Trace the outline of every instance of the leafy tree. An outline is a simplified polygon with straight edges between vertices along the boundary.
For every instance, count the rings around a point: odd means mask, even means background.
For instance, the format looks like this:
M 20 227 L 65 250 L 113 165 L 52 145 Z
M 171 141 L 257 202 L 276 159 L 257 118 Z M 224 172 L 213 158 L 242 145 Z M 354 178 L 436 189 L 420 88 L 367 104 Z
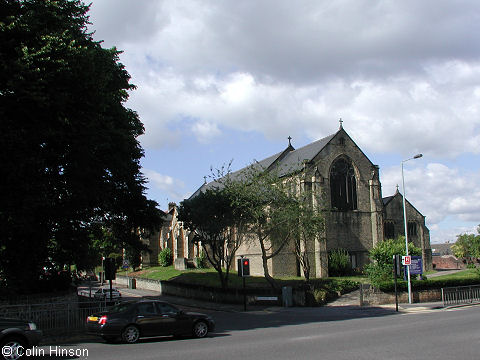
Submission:
M 294 202 L 293 211 L 290 211 L 289 214 L 294 222 L 292 229 L 293 232 L 292 237 L 294 244 L 294 251 L 297 259 L 302 269 L 303 274 L 307 283 L 309 283 L 311 271 L 310 254 L 315 252 L 313 245 L 314 241 L 322 232 L 324 228 L 324 215 L 310 203 L 307 199 L 311 197 L 309 192 L 304 193 L 296 192 L 294 194 L 290 193 L 289 196 L 293 196 Z
M 393 255 L 406 255 L 405 242 L 405 237 L 400 236 L 396 239 L 387 239 L 378 243 L 375 247 L 371 249 L 369 254 L 370 256 L 371 264 L 366 265 L 365 270 L 373 285 L 379 285 L 381 282 L 391 280 L 393 279 Z M 409 242 L 408 247 L 409 255 L 416 256 L 420 256 L 422 253 L 420 248 L 415 247 L 413 243 Z
M 181 202 L 179 209 L 179 220 L 184 222 L 184 226 L 192 231 L 195 231 L 194 241 L 201 244 L 205 255 L 209 262 L 217 272 L 223 289 L 228 287 L 229 270 L 235 257 L 235 253 L 239 246 L 239 239 L 236 235 L 236 229 L 241 228 L 242 224 L 234 218 L 234 209 L 232 205 L 232 201 L 224 188 L 214 187 L 198 194 L 199 195 Z
M 124 106 L 129 91 L 134 89 L 129 75 L 119 60 L 119 52 L 115 48 L 105 49 L 87 32 L 88 8 L 79 0 L 2 0 L 0 7 L 0 132 L 0 199 L 0 273 L 8 287 L 34 290 L 45 263 L 52 263 L 59 267 L 68 264 L 83 263 L 92 249 L 92 236 L 98 223 L 110 231 L 117 247 L 142 248 L 137 229 L 148 229 L 158 222 L 159 213 L 154 202 L 145 198 L 145 180 L 140 171 L 140 162 L 143 152 L 137 138 L 144 130 L 137 114 Z
M 255 164 L 253 164 L 232 177 L 227 177 L 224 184 L 234 207 L 234 217 L 245 226 L 236 229 L 241 243 L 256 242 L 260 245 L 264 274 L 265 278 L 273 288 L 277 287 L 274 278 L 269 274 L 268 261 L 279 254 L 299 232 L 295 232 L 298 226 L 298 217 L 301 212 L 301 208 L 297 198 L 288 190 L 293 189 L 289 179 L 281 179 L 275 169 L 268 171 Z
M 454 254 L 457 258 L 466 258 L 468 261 L 473 262 L 473 259 L 477 259 L 480 258 L 480 224 L 477 228 L 478 235 L 472 234 L 461 234 L 457 236 L 457 241 L 452 246 L 452 250 Z

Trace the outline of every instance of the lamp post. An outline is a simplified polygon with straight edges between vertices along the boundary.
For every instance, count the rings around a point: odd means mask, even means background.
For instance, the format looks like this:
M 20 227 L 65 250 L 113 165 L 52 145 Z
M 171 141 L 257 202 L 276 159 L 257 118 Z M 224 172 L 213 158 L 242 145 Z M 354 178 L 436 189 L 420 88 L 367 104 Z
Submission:
M 402 161 L 401 163 L 402 175 L 402 181 L 403 203 L 403 208 L 404 224 L 405 238 L 406 252 L 406 256 L 410 255 L 409 254 L 408 245 L 408 232 L 406 212 L 406 199 L 405 186 L 403 164 L 407 161 L 420 158 L 424 155 L 418 154 L 413 157 Z M 408 290 L 409 305 L 410 304 L 412 303 L 411 285 L 410 266 L 411 265 L 407 265 Z

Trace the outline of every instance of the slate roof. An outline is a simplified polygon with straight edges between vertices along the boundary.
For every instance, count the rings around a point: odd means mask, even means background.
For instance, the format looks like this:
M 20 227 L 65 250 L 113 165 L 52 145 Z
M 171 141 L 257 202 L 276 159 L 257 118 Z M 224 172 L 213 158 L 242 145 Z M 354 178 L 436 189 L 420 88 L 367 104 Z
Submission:
M 280 177 L 303 170 L 303 161 L 310 161 L 324 148 L 337 133 L 335 133 L 297 149 L 290 145 L 283 151 L 259 161 L 255 161 L 252 165 L 255 169 L 261 169 L 270 170 L 274 168 L 277 169 Z M 195 191 L 190 198 L 197 196 L 201 192 L 207 189 L 222 186 L 220 183 L 213 181 L 212 182 L 203 184 L 200 188 Z M 240 180 L 244 176 L 246 167 L 230 174 L 233 180 L 237 179 Z
M 383 204 L 384 206 L 388 204 L 395 196 L 396 195 L 391 196 L 382 198 Z
M 311 161 L 330 141 L 336 134 L 332 134 L 298 149 L 294 149 L 286 154 L 284 157 L 275 163 L 275 166 L 278 167 L 280 176 L 284 176 L 288 174 L 294 173 L 302 170 L 304 161 Z
M 452 252 L 451 246 L 455 243 L 442 243 L 440 244 L 431 244 L 432 251 L 432 255 L 440 256 L 447 255 L 453 255 L 453 250 Z

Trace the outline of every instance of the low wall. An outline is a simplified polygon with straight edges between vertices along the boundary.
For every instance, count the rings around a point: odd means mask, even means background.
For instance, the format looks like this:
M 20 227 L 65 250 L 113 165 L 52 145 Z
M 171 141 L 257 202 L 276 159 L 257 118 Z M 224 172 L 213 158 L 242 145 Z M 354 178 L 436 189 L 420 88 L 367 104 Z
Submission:
M 369 285 L 362 285 L 360 293 L 360 306 L 395 304 L 395 293 L 385 293 Z M 431 289 L 429 290 L 412 291 L 412 303 L 435 302 L 442 301 L 441 289 Z M 408 292 L 398 292 L 398 303 L 409 303 Z
M 243 303 L 244 294 L 242 289 L 229 289 L 226 291 L 216 288 L 196 285 L 177 283 L 173 281 L 165 281 L 137 278 L 135 278 L 136 284 L 136 288 L 141 289 L 156 291 L 161 295 L 175 296 L 219 303 Z M 246 287 L 247 303 L 252 304 L 264 301 L 258 298 L 266 297 L 277 297 L 278 301 L 268 300 L 273 304 L 281 305 L 281 294 L 271 289 L 256 289 Z M 114 282 L 121 285 L 128 286 L 132 278 L 117 275 Z
M 243 289 L 230 289 L 223 291 L 217 288 L 178 283 L 171 281 L 165 281 L 137 278 L 135 278 L 137 288 L 142 289 L 156 291 L 161 295 L 168 295 L 219 303 L 230 303 L 243 304 Z M 361 288 L 359 303 L 360 306 L 395 304 L 395 294 L 382 292 L 367 284 L 363 284 Z M 275 291 L 269 288 L 246 288 L 247 304 L 265 304 L 282 306 L 282 296 L 280 291 Z M 441 289 L 431 289 L 433 290 L 412 291 L 412 301 L 415 303 L 442 301 Z M 307 301 L 305 291 L 293 289 L 292 294 L 292 298 L 293 306 L 306 306 Z M 128 278 L 117 274 L 115 282 L 117 284 L 128 286 L 132 278 Z M 408 292 L 398 292 L 398 301 L 401 303 L 408 303 Z

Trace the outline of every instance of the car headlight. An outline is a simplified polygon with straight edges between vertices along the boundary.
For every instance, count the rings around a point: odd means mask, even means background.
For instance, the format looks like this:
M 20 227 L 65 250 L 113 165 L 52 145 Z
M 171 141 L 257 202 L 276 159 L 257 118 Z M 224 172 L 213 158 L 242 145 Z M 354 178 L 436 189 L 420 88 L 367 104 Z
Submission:
M 37 325 L 34 323 L 30 322 L 29 324 L 28 322 L 28 329 L 31 330 L 37 330 Z

